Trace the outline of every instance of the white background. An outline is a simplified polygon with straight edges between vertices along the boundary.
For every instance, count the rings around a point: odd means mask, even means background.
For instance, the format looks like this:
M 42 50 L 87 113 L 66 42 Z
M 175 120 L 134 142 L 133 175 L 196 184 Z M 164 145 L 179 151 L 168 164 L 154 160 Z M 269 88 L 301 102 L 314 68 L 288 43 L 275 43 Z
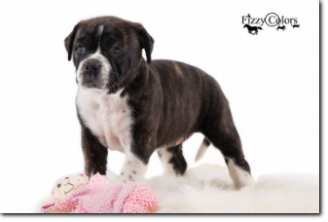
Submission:
M 80 143 L 80 127 L 76 116 L 75 99 L 77 88 L 75 81 L 75 70 L 72 62 L 68 62 L 63 40 L 79 20 L 101 15 L 113 15 L 129 20 L 142 23 L 155 40 L 153 59 L 170 59 L 186 62 L 202 69 L 217 79 L 230 103 L 235 123 L 240 134 L 246 158 L 250 164 L 255 179 L 263 174 L 284 173 L 302 174 L 309 173 L 319 174 L 319 3 L 313 0 L 303 1 L 168 1 L 79 1 L 2 1 L 0 7 L 1 25 L 0 48 L 1 52 L 0 109 L 1 154 L 0 159 L 1 168 L 0 211 L 8 213 L 36 212 L 42 200 L 48 195 L 56 180 L 64 176 L 83 172 L 83 159 Z M 297 17 L 300 24 L 300 29 L 293 29 L 288 25 L 286 31 L 277 30 L 264 26 L 257 36 L 249 35 L 241 23 L 241 16 L 250 13 L 252 17 L 263 17 L 270 12 L 274 12 L 287 17 Z M 196 134 L 184 144 L 184 153 L 190 168 L 203 163 L 224 164 L 220 152 L 211 146 L 200 163 L 194 164 L 194 157 L 204 136 Z M 108 168 L 116 174 L 120 171 L 124 158 L 121 153 L 109 151 Z M 161 174 L 162 168 L 156 153 L 151 159 L 146 177 Z

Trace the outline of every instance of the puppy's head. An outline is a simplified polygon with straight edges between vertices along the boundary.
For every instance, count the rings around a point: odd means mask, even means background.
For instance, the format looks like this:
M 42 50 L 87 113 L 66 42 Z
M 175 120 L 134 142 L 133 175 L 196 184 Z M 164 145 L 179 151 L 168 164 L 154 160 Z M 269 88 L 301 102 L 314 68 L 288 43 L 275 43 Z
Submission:
M 68 55 L 68 61 L 72 58 L 76 69 L 76 77 L 78 85 L 82 87 L 108 90 L 109 93 L 114 93 L 120 88 L 132 81 L 136 75 L 142 60 L 142 49 L 145 49 L 148 64 L 151 62 L 151 54 L 153 47 L 154 40 L 141 24 L 131 22 L 115 17 L 107 16 L 109 17 L 99 17 L 81 21 L 74 27 L 72 31 L 65 40 L 65 45 Z

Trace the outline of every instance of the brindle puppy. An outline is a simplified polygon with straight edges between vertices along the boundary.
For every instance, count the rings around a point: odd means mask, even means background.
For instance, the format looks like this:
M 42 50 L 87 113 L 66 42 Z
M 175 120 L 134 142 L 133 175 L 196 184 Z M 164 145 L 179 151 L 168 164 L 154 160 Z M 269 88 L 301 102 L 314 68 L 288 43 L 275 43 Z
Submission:
M 72 58 L 77 71 L 76 80 L 79 87 L 76 102 L 78 114 L 82 130 L 82 145 L 85 163 L 85 173 L 89 176 L 96 173 L 105 174 L 106 170 L 108 148 L 112 150 L 118 150 L 125 153 L 126 159 L 118 182 L 142 181 L 145 170 L 150 157 L 155 150 L 161 149 L 159 154 L 166 169 L 181 175 L 185 172 L 187 164 L 182 154 L 182 142 L 196 132 L 201 132 L 223 154 L 236 187 L 253 184 L 254 182 L 250 174 L 250 168 L 244 157 L 239 136 L 234 124 L 228 102 L 219 85 L 215 79 L 196 67 L 181 62 L 166 60 L 151 60 L 151 53 L 153 49 L 154 40 L 141 24 L 128 21 L 115 17 L 108 16 L 95 18 L 79 22 L 65 40 L 65 45 L 68 55 L 68 61 Z M 147 62 L 142 58 L 142 48 L 146 51 Z M 205 139 L 204 145 L 208 146 L 209 142 Z

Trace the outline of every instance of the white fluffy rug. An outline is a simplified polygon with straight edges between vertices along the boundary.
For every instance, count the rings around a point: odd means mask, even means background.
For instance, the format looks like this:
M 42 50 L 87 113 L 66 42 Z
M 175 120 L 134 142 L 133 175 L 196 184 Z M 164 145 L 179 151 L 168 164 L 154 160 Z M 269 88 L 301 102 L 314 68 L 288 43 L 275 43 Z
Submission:
M 240 190 L 235 190 L 226 167 L 215 166 L 211 165 L 202 165 L 192 169 L 188 169 L 183 177 L 177 177 L 174 175 L 165 175 L 154 177 L 145 182 L 160 199 L 157 213 L 319 213 L 319 175 L 269 175 L 259 177 L 256 182 L 255 188 L 244 188 Z M 110 181 L 115 181 L 116 176 L 109 171 L 107 175 Z M 48 203 L 49 199 L 42 204 Z
M 176 177 L 173 175 L 167 175 L 155 177 L 147 181 L 147 184 L 160 198 L 158 213 L 319 213 L 319 175 L 272 175 L 262 176 L 257 179 L 255 188 L 244 188 L 240 190 L 235 190 L 226 167 L 215 166 L 211 165 L 203 165 L 196 168 L 188 170 L 184 177 Z

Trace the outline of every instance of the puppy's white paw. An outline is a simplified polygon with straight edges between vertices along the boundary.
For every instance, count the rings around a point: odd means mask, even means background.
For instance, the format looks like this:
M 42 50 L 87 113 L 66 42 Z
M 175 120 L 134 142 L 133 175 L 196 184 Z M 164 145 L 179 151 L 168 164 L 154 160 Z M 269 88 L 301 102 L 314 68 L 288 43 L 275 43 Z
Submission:
M 134 171 L 126 173 L 122 172 L 115 182 L 121 184 L 125 184 L 129 182 L 137 182 L 142 183 L 144 180 L 143 175 L 142 177 L 138 176 L 136 171 Z

